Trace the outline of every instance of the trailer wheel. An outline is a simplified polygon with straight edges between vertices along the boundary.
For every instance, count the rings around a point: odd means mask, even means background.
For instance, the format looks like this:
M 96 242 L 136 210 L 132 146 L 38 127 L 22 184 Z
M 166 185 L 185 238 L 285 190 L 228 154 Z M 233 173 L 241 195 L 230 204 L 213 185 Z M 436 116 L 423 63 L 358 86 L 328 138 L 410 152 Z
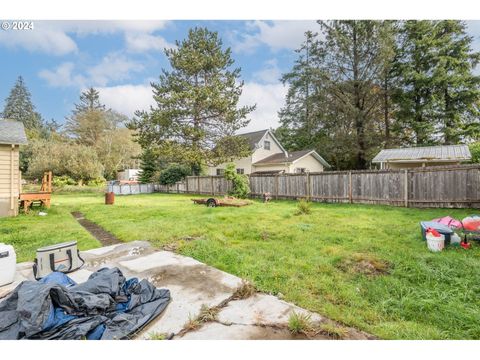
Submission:
M 212 198 L 209 198 L 206 203 L 207 207 L 215 207 L 217 206 L 217 202 L 216 199 Z

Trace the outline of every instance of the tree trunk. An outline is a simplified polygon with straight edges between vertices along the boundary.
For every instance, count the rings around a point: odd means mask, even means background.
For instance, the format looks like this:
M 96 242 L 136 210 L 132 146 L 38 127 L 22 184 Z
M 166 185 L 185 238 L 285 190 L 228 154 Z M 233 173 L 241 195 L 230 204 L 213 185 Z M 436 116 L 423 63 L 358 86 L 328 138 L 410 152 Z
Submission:
M 385 75 L 384 80 L 384 90 L 383 94 L 384 96 L 384 115 L 385 137 L 385 148 L 389 148 L 391 144 L 390 126 L 389 115 L 389 92 L 388 75 Z
M 357 145 L 356 168 L 359 169 L 366 169 L 365 148 L 364 120 L 363 107 L 362 109 L 361 99 L 359 79 L 359 60 L 358 42 L 356 28 L 356 22 L 354 22 L 353 29 L 353 75 L 354 97 L 356 113 L 355 116 L 355 125 L 357 137 Z

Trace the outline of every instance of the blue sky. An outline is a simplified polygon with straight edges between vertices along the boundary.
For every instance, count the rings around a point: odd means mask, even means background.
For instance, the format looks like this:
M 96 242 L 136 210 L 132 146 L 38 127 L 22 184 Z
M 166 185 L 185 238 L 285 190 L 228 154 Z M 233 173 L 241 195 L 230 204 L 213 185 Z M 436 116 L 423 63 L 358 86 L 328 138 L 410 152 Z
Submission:
M 91 85 L 99 89 L 102 101 L 109 107 L 129 116 L 137 109 L 147 109 L 152 102 L 150 82 L 156 80 L 162 68 L 169 67 L 162 48 L 174 46 L 174 41 L 185 38 L 190 27 L 205 26 L 212 30 L 218 31 L 226 47 L 232 48 L 235 65 L 242 68 L 242 78 L 245 82 L 241 104 L 257 104 L 257 110 L 250 115 L 251 121 L 245 131 L 263 129 L 278 124 L 277 112 L 283 104 L 286 90 L 279 81 L 280 75 L 290 69 L 296 57 L 294 50 L 301 44 L 305 30 L 318 30 L 318 25 L 313 21 L 290 21 L 34 21 L 34 30 L 16 31 L 0 31 L 0 55 L 1 59 L 0 76 L 0 102 L 3 109 L 3 102 L 18 76 L 23 76 L 32 94 L 34 104 L 45 119 L 54 119 L 62 124 L 73 107 L 82 89 Z M 474 37 L 474 49 L 480 52 L 480 21 L 468 21 L 469 34 Z

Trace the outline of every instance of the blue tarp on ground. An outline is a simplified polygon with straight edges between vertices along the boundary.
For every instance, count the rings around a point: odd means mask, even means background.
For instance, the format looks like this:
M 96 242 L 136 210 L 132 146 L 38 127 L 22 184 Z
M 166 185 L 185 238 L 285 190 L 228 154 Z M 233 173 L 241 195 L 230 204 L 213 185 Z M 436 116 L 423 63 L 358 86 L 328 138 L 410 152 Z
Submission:
M 138 331 L 154 318 L 164 311 L 170 300 L 170 292 L 166 289 L 156 289 L 149 281 L 134 278 L 127 280 L 118 268 L 104 268 L 92 274 L 86 282 L 77 284 L 65 274 L 56 272 L 51 274 L 39 281 L 24 281 L 4 300 L 0 304 L 0 339 L 124 339 Z

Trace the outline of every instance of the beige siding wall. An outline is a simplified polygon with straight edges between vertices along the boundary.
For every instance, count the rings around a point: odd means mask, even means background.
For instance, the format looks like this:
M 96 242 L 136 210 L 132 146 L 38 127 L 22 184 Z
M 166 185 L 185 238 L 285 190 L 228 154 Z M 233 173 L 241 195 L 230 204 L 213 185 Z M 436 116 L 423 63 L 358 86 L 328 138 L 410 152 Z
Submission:
M 18 197 L 21 190 L 20 185 L 19 156 L 19 148 L 17 145 L 12 149 L 11 145 L 0 145 L 0 216 L 10 216 L 18 214 Z M 13 166 L 13 183 L 12 180 L 12 164 Z M 12 162 L 12 154 L 13 156 L 13 165 Z
M 235 162 L 237 170 L 239 168 L 244 169 L 244 174 L 250 174 L 252 171 L 252 161 L 251 157 L 246 157 L 234 161 L 234 164 Z M 227 163 L 224 163 L 214 167 L 209 167 L 208 171 L 208 175 L 216 175 L 216 169 L 225 169 Z
M 310 155 L 304 157 L 290 164 L 289 168 L 289 172 L 291 173 L 295 173 L 295 169 L 298 168 L 304 168 L 307 170 L 305 171 L 314 172 L 320 172 L 324 171 L 324 169 L 321 163 L 317 160 L 316 160 L 314 156 L 310 154 Z
M 385 165 L 385 169 L 400 169 L 415 168 L 422 167 L 424 163 L 415 163 L 407 162 L 403 163 L 399 162 L 394 162 L 396 163 L 386 163 Z M 429 161 L 425 162 L 425 166 L 441 166 L 454 165 L 458 165 L 461 163 L 459 162 L 427 162 Z
M 250 174 L 255 171 L 261 171 L 259 170 L 255 170 L 255 166 L 252 166 L 252 164 L 271 155 L 283 152 L 279 145 L 275 141 L 268 133 L 264 137 L 259 144 L 259 148 L 254 150 L 251 156 L 247 157 L 234 161 L 236 168 L 243 168 L 245 174 Z M 226 163 L 213 167 L 209 167 L 208 171 L 208 175 L 216 175 L 216 169 L 225 169 L 227 164 Z M 264 147 L 265 140 L 270 142 L 270 150 L 266 150 Z M 277 166 L 272 170 L 275 170 L 280 167 Z M 286 167 L 282 166 L 281 167 L 283 169 Z
M 252 162 L 254 163 L 274 154 L 280 153 L 284 152 L 282 150 L 277 144 L 271 136 L 270 136 L 268 132 L 258 146 L 261 146 L 253 152 L 252 157 Z M 264 142 L 269 140 L 270 144 L 270 150 L 268 150 L 264 149 Z
M 289 171 L 289 167 L 286 165 L 279 164 L 277 165 L 265 165 L 261 166 L 255 165 L 253 171 L 282 171 L 287 172 Z

